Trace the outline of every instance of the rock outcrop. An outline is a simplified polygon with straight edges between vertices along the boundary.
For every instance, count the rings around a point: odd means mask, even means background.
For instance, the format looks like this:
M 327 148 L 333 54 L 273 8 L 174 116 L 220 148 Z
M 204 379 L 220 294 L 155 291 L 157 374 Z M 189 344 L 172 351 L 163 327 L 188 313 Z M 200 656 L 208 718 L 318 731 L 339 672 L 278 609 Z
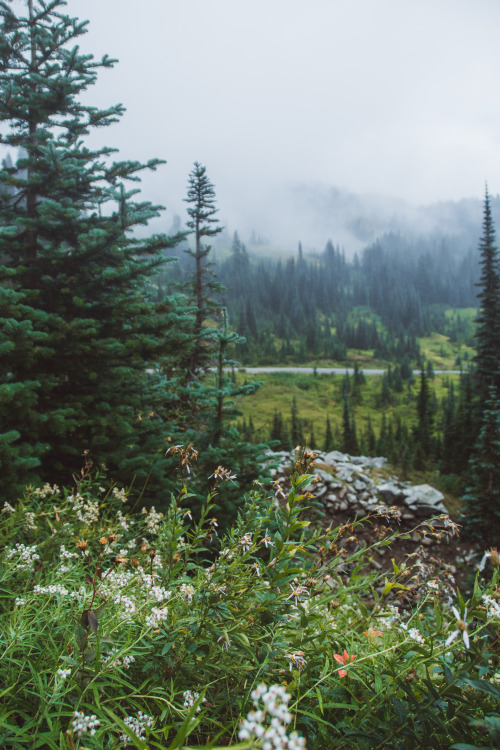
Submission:
M 409 522 L 422 520 L 446 512 L 443 493 L 427 484 L 413 485 L 401 481 L 395 477 L 380 477 L 376 472 L 386 464 L 386 459 L 381 457 L 350 456 L 337 451 L 327 453 L 318 452 L 314 473 L 320 479 L 310 489 L 330 514 L 337 512 L 348 513 L 352 518 L 364 516 L 376 506 L 398 506 L 403 519 Z M 269 454 L 273 460 L 278 462 L 278 466 L 271 470 L 273 478 L 285 482 L 290 473 L 296 457 L 294 453 L 282 451 Z

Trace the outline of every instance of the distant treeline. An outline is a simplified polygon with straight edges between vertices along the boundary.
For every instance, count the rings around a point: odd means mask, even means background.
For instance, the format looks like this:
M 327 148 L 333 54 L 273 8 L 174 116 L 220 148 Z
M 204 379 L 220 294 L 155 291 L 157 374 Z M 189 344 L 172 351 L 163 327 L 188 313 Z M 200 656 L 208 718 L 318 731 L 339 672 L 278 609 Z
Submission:
M 322 253 L 305 256 L 299 243 L 297 256 L 282 260 L 257 259 L 251 256 L 235 232 L 229 255 L 213 265 L 212 271 L 223 286 L 221 303 L 228 308 L 233 325 L 248 342 L 238 350 L 238 357 L 244 364 L 252 361 L 269 362 L 318 358 L 344 360 L 348 348 L 374 350 L 375 357 L 386 360 L 419 362 L 419 349 L 416 338 L 438 332 L 464 344 L 473 344 L 473 327 L 468 316 L 458 314 L 445 315 L 445 309 L 476 306 L 478 267 L 476 249 L 457 255 L 449 238 L 410 240 L 395 234 L 387 234 L 349 261 L 342 250 L 329 241 Z M 160 296 L 177 284 L 184 285 L 192 272 L 188 256 L 180 252 L 179 263 L 170 265 L 161 280 Z

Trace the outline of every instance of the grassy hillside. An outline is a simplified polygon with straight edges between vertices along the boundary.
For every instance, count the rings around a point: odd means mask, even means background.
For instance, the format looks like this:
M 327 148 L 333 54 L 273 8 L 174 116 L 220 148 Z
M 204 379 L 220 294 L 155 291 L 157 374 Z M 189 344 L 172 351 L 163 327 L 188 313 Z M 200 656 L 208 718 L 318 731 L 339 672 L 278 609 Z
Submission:
M 245 419 L 252 419 L 256 437 L 265 440 L 269 439 L 274 410 L 281 412 L 285 421 L 289 422 L 292 404 L 295 397 L 299 417 L 303 422 L 305 436 L 310 436 L 313 429 L 318 447 L 322 447 L 325 437 L 326 416 L 329 417 L 334 434 L 341 435 L 342 428 L 343 398 L 345 375 L 315 375 L 288 373 L 263 373 L 253 377 L 242 370 L 235 374 L 238 385 L 258 378 L 264 384 L 255 394 L 241 400 L 238 405 Z M 382 403 L 382 375 L 365 375 L 365 383 L 358 389 L 354 389 L 352 375 L 350 379 L 350 407 L 355 416 L 359 435 L 363 433 L 370 418 L 374 431 L 378 434 L 384 413 L 387 419 L 398 417 L 409 425 L 416 424 L 416 398 L 419 390 L 418 379 L 412 384 L 405 384 L 401 393 L 390 392 L 390 403 Z M 431 387 L 439 404 L 446 395 L 451 381 L 458 387 L 459 375 L 443 374 L 431 379 Z

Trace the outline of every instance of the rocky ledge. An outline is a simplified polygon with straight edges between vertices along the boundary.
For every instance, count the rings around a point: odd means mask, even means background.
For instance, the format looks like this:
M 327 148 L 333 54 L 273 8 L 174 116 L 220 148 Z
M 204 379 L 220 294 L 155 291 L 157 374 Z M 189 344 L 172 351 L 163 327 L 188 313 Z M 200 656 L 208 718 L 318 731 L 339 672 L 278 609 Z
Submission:
M 419 533 L 418 527 L 429 519 L 448 512 L 441 492 L 427 484 L 413 485 L 381 471 L 387 463 L 387 459 L 380 457 L 351 456 L 337 451 L 327 453 L 317 451 L 314 473 L 319 479 L 308 488 L 322 506 L 324 515 L 322 522 L 331 525 L 341 525 L 358 518 L 364 518 L 377 507 L 397 508 L 398 513 L 379 514 L 386 528 L 398 532 L 403 532 L 403 536 L 391 542 L 390 553 L 387 547 L 378 547 L 370 565 L 379 570 L 392 570 L 391 557 L 395 558 L 398 565 L 407 555 L 416 553 L 421 560 L 426 559 L 426 567 L 430 576 L 446 580 L 449 590 L 457 584 L 466 588 L 471 584 L 476 568 L 478 557 L 482 552 L 477 546 L 463 541 L 456 536 Z M 270 452 L 269 456 L 274 467 L 271 471 L 274 480 L 278 481 L 285 491 L 289 485 L 289 477 L 297 457 L 294 452 Z M 355 529 L 359 544 L 368 545 L 374 539 L 375 527 L 371 524 Z
M 396 506 L 400 509 L 402 519 L 410 523 L 441 514 L 447 514 L 443 493 L 427 484 L 411 485 L 394 477 L 388 479 L 377 476 L 376 470 L 382 468 L 388 461 L 382 457 L 351 456 L 335 450 L 328 453 L 317 452 L 315 473 L 319 479 L 311 489 L 315 496 L 330 513 L 347 512 L 352 518 L 364 516 L 377 506 Z M 296 457 L 294 453 L 282 451 L 271 453 L 273 459 L 278 461 L 278 466 L 270 471 L 274 479 L 284 479 L 289 475 Z

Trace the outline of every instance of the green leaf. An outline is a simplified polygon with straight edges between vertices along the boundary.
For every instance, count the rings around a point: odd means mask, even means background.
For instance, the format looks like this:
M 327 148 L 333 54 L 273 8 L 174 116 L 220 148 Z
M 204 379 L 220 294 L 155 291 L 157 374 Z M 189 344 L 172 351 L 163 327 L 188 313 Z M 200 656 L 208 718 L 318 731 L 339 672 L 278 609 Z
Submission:
M 467 683 L 476 689 L 484 692 L 490 695 L 500 701 L 500 690 L 492 684 L 486 680 L 480 680 L 464 679 Z
M 392 590 L 393 586 L 393 585 L 386 577 L 384 587 L 382 591 L 382 595 L 386 595 L 387 594 Z

